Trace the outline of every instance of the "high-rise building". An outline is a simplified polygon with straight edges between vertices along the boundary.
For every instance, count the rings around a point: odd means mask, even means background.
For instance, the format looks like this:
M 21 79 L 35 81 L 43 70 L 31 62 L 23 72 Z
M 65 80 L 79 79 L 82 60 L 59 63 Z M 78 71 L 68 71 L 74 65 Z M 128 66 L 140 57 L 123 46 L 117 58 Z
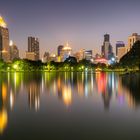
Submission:
M 69 45 L 69 43 L 67 43 L 63 48 L 60 55 L 61 56 L 61 60 L 64 61 L 70 56 L 72 55 L 72 49 Z
M 90 61 L 93 57 L 93 53 L 92 50 L 86 50 L 84 53 L 84 57 L 85 59 Z
M 104 40 L 101 52 L 103 58 L 108 59 L 108 60 L 112 57 L 113 53 L 113 49 L 110 43 L 110 35 L 109 34 L 105 34 L 104 36 Z
M 15 59 L 19 59 L 19 51 L 17 47 L 13 42 L 14 41 L 10 41 L 10 45 L 9 43 L 10 49 L 10 60 L 13 61 Z
M 136 41 L 140 40 L 140 35 L 136 34 L 138 33 L 133 33 L 132 35 L 128 37 L 128 45 L 127 52 L 130 51 L 130 50 Z
M 57 60 L 56 54 L 52 54 L 54 53 L 50 54 L 49 59 L 49 61 L 53 61 L 56 62 Z
M 60 56 L 62 51 L 64 47 L 65 46 L 61 45 L 59 46 L 58 47 L 58 56 Z
M 45 52 L 43 56 L 43 60 L 41 60 L 45 63 L 49 61 L 50 56 L 49 52 Z
M 0 59 L 2 59 L 6 62 L 10 61 L 10 56 L 9 41 L 9 31 L 7 27 L 7 25 L 3 18 L 0 16 Z
M 40 59 L 40 55 L 39 42 L 38 38 L 32 37 L 28 37 L 28 51 L 26 53 L 26 58 L 30 60 L 37 61 Z
M 74 56 L 76 57 L 77 61 L 83 60 L 85 57 L 84 58 L 85 52 L 85 51 L 86 50 L 82 49 L 80 50 L 77 52 L 76 52 Z
M 126 49 L 125 45 L 123 41 L 117 41 L 116 46 L 116 54 L 118 61 L 126 54 Z

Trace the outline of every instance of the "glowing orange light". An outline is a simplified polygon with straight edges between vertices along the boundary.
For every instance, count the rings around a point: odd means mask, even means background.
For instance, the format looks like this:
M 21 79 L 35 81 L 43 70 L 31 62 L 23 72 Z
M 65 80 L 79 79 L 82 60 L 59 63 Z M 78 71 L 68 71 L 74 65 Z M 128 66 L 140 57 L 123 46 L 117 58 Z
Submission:
M 0 25 L 1 27 L 6 28 L 7 26 L 7 25 L 3 18 L 0 16 Z
M 67 87 L 65 85 L 62 92 L 63 100 L 66 106 L 69 106 L 72 102 L 72 92 L 70 87 Z
M 2 87 L 2 97 L 3 101 L 6 101 L 7 95 L 7 88 L 5 84 L 3 84 Z
M 69 44 L 68 42 L 67 42 L 63 49 L 64 50 L 72 50 L 72 49 Z
M 8 120 L 8 116 L 6 110 L 2 110 L 1 112 L 0 110 L 0 134 L 2 134 L 7 125 Z

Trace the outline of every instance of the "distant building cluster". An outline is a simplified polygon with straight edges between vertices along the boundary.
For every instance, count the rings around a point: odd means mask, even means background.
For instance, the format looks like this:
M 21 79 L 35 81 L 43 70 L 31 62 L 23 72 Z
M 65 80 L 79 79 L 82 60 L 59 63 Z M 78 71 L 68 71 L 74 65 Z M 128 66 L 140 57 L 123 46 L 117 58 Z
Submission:
M 82 49 L 76 52 L 74 52 L 70 44 L 68 43 L 67 43 L 64 45 L 59 45 L 57 48 L 57 54 L 51 53 L 46 51 L 43 55 L 42 60 L 44 63 L 52 61 L 59 62 L 63 62 L 68 59 L 67 58 L 71 57 L 75 57 L 76 58 L 78 62 L 84 59 L 96 64 L 97 63 L 112 64 L 116 62 L 119 62 L 122 57 L 128 52 L 129 52 L 132 47 L 136 41 L 140 40 L 140 35 L 136 34 L 138 33 L 133 33 L 132 35 L 128 37 L 128 42 L 127 46 L 123 41 L 117 41 L 116 44 L 116 53 L 113 52 L 113 47 L 112 47 L 109 34 L 105 34 L 104 37 L 103 45 L 101 47 L 101 52 L 97 54 L 94 54 L 94 50 L 90 50 Z M 10 41 L 9 36 L 9 31 L 7 27 L 7 25 L 3 18 L 0 15 L 0 59 L 2 59 L 6 62 L 11 62 L 16 59 L 19 59 L 19 50 L 18 48 L 13 41 Z M 41 60 L 40 51 L 40 46 L 39 39 L 35 37 L 30 36 L 29 38 L 28 36 L 28 48 L 26 52 L 26 59 L 30 60 L 35 61 Z

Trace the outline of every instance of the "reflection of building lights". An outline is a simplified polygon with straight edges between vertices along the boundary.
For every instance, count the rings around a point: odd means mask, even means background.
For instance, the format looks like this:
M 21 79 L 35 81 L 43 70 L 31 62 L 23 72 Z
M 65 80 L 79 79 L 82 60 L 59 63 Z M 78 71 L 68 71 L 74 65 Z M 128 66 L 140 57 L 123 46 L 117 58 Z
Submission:
M 2 134 L 7 125 L 8 120 L 8 116 L 6 110 L 2 109 L 4 110 L 0 111 L 0 134 Z
M 14 97 L 12 91 L 10 93 L 10 104 L 11 110 L 13 108 L 14 102 Z
M 6 101 L 7 95 L 7 88 L 5 84 L 3 84 L 2 87 L 2 97 L 3 101 Z
M 78 94 L 82 97 L 84 94 L 84 87 L 82 82 L 78 81 L 77 85 L 78 89 Z
M 36 83 L 32 82 L 34 83 L 30 83 L 28 88 L 29 94 L 28 93 L 29 96 L 28 97 L 30 109 L 35 109 L 35 111 L 38 111 L 40 108 L 40 84 L 39 87 Z
M 71 104 L 72 100 L 72 92 L 70 87 L 68 87 L 64 86 L 62 93 L 64 104 L 65 102 L 65 105 L 69 106 Z
M 88 68 L 85 68 L 86 73 L 88 70 Z
M 35 110 L 38 111 L 40 107 L 40 100 L 41 99 L 37 98 L 35 100 Z
M 98 93 L 103 93 L 101 94 L 105 93 L 107 86 L 107 78 L 105 73 L 99 73 L 97 76 L 97 81 Z

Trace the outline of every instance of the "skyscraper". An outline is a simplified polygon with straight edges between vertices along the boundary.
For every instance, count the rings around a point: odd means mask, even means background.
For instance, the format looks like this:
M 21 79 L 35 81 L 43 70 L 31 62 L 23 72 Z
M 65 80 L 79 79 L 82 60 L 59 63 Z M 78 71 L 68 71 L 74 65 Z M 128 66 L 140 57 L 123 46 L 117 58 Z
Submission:
M 26 53 L 26 58 L 30 60 L 37 61 L 40 59 L 40 55 L 39 42 L 38 38 L 32 37 L 28 37 L 28 51 Z
M 125 45 L 123 41 L 117 41 L 116 46 L 116 55 L 118 59 L 119 62 L 120 60 L 126 53 L 126 49 Z
M 0 15 L 0 59 L 2 59 L 6 62 L 10 61 L 10 56 L 9 41 L 9 31 L 7 27 L 6 23 L 2 17 Z
M 50 52 L 45 52 L 43 56 L 42 62 L 43 61 L 45 63 L 49 61 L 50 54 L 48 53 Z
M 11 40 L 9 45 L 10 47 L 10 60 L 13 61 L 15 59 L 19 59 L 19 51 L 16 45 L 15 45 Z
M 110 35 L 109 34 L 105 34 L 104 36 L 104 40 L 103 45 L 101 51 L 102 57 L 109 60 L 112 56 L 113 55 L 113 51 L 112 47 L 110 43 Z
M 140 35 L 136 34 L 138 33 L 133 33 L 130 37 L 129 35 L 128 41 L 128 45 L 127 52 L 130 51 L 130 50 L 136 41 L 140 40 Z
M 65 46 L 61 45 L 59 46 L 58 47 L 58 56 L 62 55 L 61 54 L 61 50 L 62 51 L 64 47 Z
M 93 55 L 92 57 L 93 53 L 92 50 L 86 50 L 84 53 L 84 55 L 85 59 L 90 61 L 93 57 Z

